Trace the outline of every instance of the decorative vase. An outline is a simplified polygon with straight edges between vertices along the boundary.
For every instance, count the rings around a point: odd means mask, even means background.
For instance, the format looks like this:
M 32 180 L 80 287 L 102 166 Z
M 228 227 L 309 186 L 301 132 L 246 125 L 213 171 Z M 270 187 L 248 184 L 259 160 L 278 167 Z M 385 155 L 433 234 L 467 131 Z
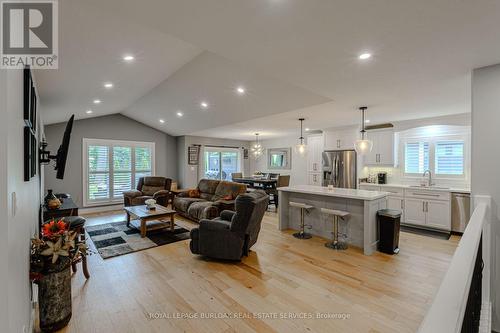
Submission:
M 47 194 L 44 199 L 46 205 L 48 209 L 58 209 L 61 205 L 61 203 L 59 199 L 53 194 L 53 190 L 51 189 L 49 189 Z
M 57 263 L 51 266 L 49 270 L 44 275 L 42 279 L 38 282 L 39 286 L 39 297 L 38 297 L 40 316 L 40 328 L 42 332 L 54 332 L 61 329 L 67 325 L 71 319 L 72 313 L 71 282 L 70 259 L 60 257 Z

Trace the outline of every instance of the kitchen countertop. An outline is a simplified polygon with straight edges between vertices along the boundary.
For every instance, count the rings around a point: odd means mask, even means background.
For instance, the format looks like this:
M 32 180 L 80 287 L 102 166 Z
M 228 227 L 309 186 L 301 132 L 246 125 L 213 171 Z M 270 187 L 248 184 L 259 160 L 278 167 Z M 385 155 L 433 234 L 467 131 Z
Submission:
M 307 185 L 297 185 L 295 186 L 281 187 L 277 189 L 278 191 L 300 193 L 336 197 L 369 201 L 378 199 L 383 198 L 391 193 L 385 192 L 353 189 L 335 188 L 330 190 L 326 187 Z
M 360 185 L 363 185 L 378 186 L 382 188 L 385 187 L 390 187 L 405 188 L 417 190 L 439 191 L 441 192 L 460 193 L 466 193 L 470 194 L 471 190 L 470 189 L 462 188 L 454 188 L 452 187 L 448 188 L 430 187 L 420 187 L 408 185 L 400 184 L 386 184 L 364 183 L 360 183 Z

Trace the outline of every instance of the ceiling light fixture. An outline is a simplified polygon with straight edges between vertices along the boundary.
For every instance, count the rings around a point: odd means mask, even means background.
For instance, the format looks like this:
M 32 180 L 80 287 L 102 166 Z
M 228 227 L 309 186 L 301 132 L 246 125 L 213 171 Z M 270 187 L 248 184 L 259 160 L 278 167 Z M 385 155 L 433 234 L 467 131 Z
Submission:
M 238 88 L 237 86 L 236 92 L 240 95 L 244 95 L 246 93 L 246 89 L 244 87 L 240 86 Z
M 95 104 L 100 104 L 101 102 L 101 100 L 97 99 L 96 99 L 92 102 Z
M 372 141 L 365 138 L 366 134 L 365 125 L 366 120 L 365 119 L 365 115 L 367 108 L 368 107 L 364 106 L 359 108 L 362 114 L 361 129 L 360 134 L 361 132 L 361 139 L 355 141 L 355 149 L 357 153 L 361 155 L 365 155 L 367 153 L 371 152 L 371 151 L 373 147 L 373 143 Z
M 203 102 L 200 103 L 201 108 L 206 109 L 210 106 L 209 105 L 208 103 L 203 101 Z
M 300 121 L 300 131 L 299 144 L 296 145 L 295 148 L 296 153 L 303 156 L 304 155 L 307 153 L 307 146 L 304 142 L 303 131 L 303 121 L 306 119 L 302 118 L 297 119 Z
M 309 128 L 305 128 L 306 133 L 307 132 L 311 130 Z
M 179 111 L 178 110 L 176 114 L 178 118 L 179 117 L 183 117 L 184 113 L 183 115 L 183 112 Z
M 161 119 L 159 119 L 159 122 L 163 124 L 164 122 L 165 124 L 165 120 Z
M 94 112 L 92 110 L 88 110 L 87 109 L 86 114 L 91 114 Z
M 136 59 L 135 58 L 135 57 L 131 55 L 125 55 L 124 57 L 123 55 L 123 60 L 127 62 L 131 62 Z
M 371 120 L 367 119 L 366 118 L 365 123 L 367 123 L 367 124 L 371 122 Z
M 260 158 L 263 154 L 263 148 L 259 140 L 259 133 L 255 133 L 256 138 L 255 143 L 252 147 L 251 150 L 253 155 L 256 160 Z
M 113 83 L 109 82 L 105 82 L 103 85 L 106 89 L 110 89 L 113 88 L 114 84 L 113 86 Z
M 370 53 L 363 53 L 359 55 L 359 59 L 362 60 L 366 60 L 372 57 L 372 54 Z

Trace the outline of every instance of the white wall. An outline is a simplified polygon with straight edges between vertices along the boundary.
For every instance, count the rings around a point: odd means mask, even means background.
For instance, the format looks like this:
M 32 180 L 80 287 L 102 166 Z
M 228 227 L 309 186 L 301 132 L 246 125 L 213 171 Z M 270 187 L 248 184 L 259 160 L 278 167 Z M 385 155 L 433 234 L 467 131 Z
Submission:
M 177 137 L 177 152 L 179 176 L 179 188 L 191 188 L 197 186 L 199 179 L 199 166 L 188 165 L 187 155 L 188 147 L 192 145 L 212 146 L 222 146 L 243 148 L 242 147 L 248 148 L 250 143 L 247 141 L 235 140 L 219 138 L 215 138 L 191 136 L 184 136 L 180 137 Z M 243 161 L 243 172 L 245 175 L 250 173 L 250 162 L 248 159 Z
M 491 241 L 492 245 L 491 272 L 491 295 L 493 306 L 493 327 L 494 331 L 500 331 L 500 222 L 500 179 L 499 175 L 500 169 L 499 127 L 500 121 L 500 64 L 473 70 L 472 83 L 472 191 L 473 196 L 478 195 L 489 195 L 492 199 L 492 230 Z
M 29 280 L 29 257 L 30 239 L 37 231 L 40 202 L 40 173 L 29 182 L 24 182 L 23 169 L 23 129 L 24 125 L 23 116 L 23 74 L 21 70 L 0 70 L 0 106 L 3 117 L 1 132 L 1 142 L 0 151 L 2 155 L 0 167 L 1 204 L 0 209 L 2 216 L 2 230 L 0 234 L 0 328 L 0 332 L 23 332 L 23 328 L 29 329 L 31 316 L 31 286 Z M 17 205 L 12 199 L 15 193 Z M 42 123 L 39 118 L 38 124 Z
M 294 147 L 298 144 L 298 138 L 296 137 L 288 137 L 261 141 L 264 151 L 263 155 L 256 161 L 250 154 L 250 170 L 252 175 L 256 171 L 264 172 L 279 173 L 283 175 L 290 175 L 290 185 L 302 185 L 308 183 L 307 174 L 307 156 L 301 156 L 294 151 Z M 267 167 L 267 150 L 274 148 L 292 148 L 291 169 L 289 170 L 269 170 Z

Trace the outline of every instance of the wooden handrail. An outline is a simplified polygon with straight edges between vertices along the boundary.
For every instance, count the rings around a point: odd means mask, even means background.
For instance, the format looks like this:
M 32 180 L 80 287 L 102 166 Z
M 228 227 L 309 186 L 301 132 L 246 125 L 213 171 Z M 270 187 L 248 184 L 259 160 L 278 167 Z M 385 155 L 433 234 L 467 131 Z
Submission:
M 471 283 L 483 228 L 485 224 L 488 206 L 484 203 L 480 203 L 474 211 L 452 259 L 451 263 L 433 302 L 418 331 L 420 333 L 456 333 L 461 331 Z

